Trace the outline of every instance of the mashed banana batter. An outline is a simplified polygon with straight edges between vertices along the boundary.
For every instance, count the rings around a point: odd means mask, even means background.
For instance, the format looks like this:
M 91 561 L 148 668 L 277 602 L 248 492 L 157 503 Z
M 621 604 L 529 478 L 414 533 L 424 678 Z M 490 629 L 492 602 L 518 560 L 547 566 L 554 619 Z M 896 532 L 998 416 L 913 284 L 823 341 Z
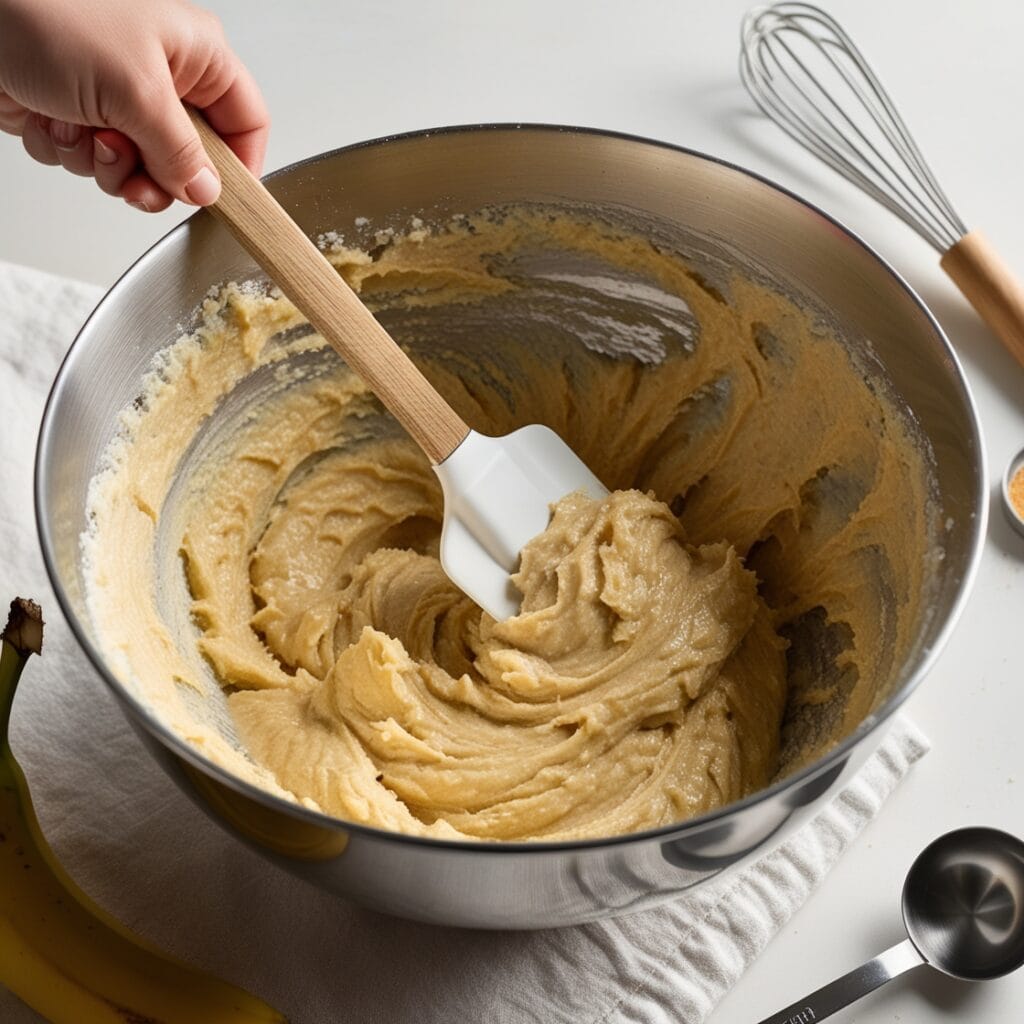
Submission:
M 600 836 L 668 824 L 740 798 L 849 733 L 879 699 L 915 637 L 931 532 L 927 467 L 906 422 L 826 329 L 777 292 L 737 276 L 721 289 L 645 238 L 565 214 L 502 211 L 403 236 L 385 232 L 370 255 L 335 243 L 331 257 L 471 427 L 495 435 L 537 421 L 556 429 L 614 492 L 602 503 L 574 494 L 557 504 L 549 529 L 526 548 L 516 581 L 524 596 L 521 615 L 496 624 L 447 580 L 437 558 L 442 495 L 427 460 L 281 296 L 230 286 L 206 303 L 201 329 L 172 347 L 114 445 L 93 493 L 94 529 L 86 541 L 95 628 L 118 673 L 173 729 L 238 775 L 343 819 L 419 834 L 508 840 Z M 220 398 L 247 380 L 250 395 L 218 410 Z

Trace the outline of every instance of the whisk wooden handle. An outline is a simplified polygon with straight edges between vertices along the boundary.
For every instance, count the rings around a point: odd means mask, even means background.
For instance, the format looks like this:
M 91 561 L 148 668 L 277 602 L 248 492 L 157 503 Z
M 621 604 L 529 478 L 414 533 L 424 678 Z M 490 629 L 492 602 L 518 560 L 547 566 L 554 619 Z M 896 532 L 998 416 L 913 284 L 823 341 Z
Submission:
M 942 267 L 986 323 L 1021 364 L 1024 365 L 1024 287 L 983 235 L 977 231 L 971 231 L 945 252 L 940 261 Z
M 300 228 L 194 108 L 188 111 L 210 159 L 222 179 L 222 193 L 211 209 L 313 325 L 375 393 L 436 465 L 443 461 L 466 436 L 470 430 L 375 319 Z

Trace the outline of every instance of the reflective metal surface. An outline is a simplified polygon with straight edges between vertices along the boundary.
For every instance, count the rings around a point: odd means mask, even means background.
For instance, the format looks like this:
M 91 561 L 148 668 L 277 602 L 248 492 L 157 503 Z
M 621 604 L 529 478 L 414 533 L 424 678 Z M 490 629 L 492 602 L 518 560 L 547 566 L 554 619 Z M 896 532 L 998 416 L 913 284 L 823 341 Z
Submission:
M 893 271 L 844 228 L 785 191 L 739 169 L 692 152 L 621 135 L 539 126 L 492 126 L 442 130 L 378 141 L 314 158 L 271 176 L 267 185 L 312 237 L 367 217 L 376 224 L 403 224 L 414 214 L 430 222 L 492 204 L 515 202 L 578 203 L 597 213 L 637 216 L 660 238 L 707 238 L 722 267 L 755 264 L 766 278 L 813 303 L 867 363 L 884 366 L 894 388 L 912 410 L 935 455 L 936 487 L 948 525 L 935 594 L 913 650 L 901 666 L 890 696 L 856 731 L 818 762 L 741 802 L 698 819 L 648 833 L 573 843 L 496 844 L 429 840 L 343 823 L 269 795 L 228 775 L 170 732 L 114 679 L 96 646 L 84 601 L 79 537 L 85 527 L 86 491 L 121 410 L 135 399 L 154 355 L 181 334 L 212 283 L 261 277 L 241 248 L 208 214 L 198 213 L 143 256 L 108 293 L 74 343 L 54 385 L 40 434 L 36 484 L 37 514 L 44 555 L 58 597 L 80 643 L 119 699 L 134 727 L 184 790 L 238 837 L 314 883 L 384 911 L 428 921 L 480 927 L 520 928 L 561 925 L 634 910 L 684 892 L 789 833 L 854 772 L 879 742 L 887 719 L 923 677 L 957 618 L 976 568 L 987 510 L 987 492 L 977 419 L 956 358 L 927 310 Z
M 759 1024 L 791 1024 L 823 1020 L 907 970 L 928 964 L 955 978 L 973 981 L 990 980 L 1007 974 L 1024 965 L 1024 842 L 999 830 L 978 827 L 958 830 L 938 838 L 917 857 L 908 874 L 902 896 L 903 916 L 910 938 L 765 1020 Z
M 1004 975 L 1024 965 L 1024 841 L 992 828 L 968 828 L 947 834 L 934 842 L 919 856 L 910 870 L 903 892 L 903 915 L 911 941 L 929 964 L 952 976 L 968 980 L 987 980 Z

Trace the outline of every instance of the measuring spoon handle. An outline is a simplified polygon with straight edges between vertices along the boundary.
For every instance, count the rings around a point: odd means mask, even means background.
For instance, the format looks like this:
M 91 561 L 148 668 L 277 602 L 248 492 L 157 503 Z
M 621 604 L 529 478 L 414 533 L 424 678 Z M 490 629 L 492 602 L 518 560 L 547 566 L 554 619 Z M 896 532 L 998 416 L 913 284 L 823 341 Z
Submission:
M 897 976 L 926 962 L 910 940 L 906 939 L 873 959 L 817 990 L 803 999 L 764 1019 L 758 1024 L 816 1024 Z

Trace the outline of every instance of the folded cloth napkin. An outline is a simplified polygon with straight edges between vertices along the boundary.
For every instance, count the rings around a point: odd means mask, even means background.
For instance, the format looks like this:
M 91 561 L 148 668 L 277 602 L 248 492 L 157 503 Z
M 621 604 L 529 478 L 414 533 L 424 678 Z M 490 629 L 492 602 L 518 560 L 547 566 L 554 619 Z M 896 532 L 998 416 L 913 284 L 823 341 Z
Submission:
M 738 873 L 650 911 L 580 927 L 530 933 L 445 930 L 376 915 L 329 896 L 271 865 L 224 833 L 185 798 L 151 760 L 72 638 L 45 577 L 33 523 L 31 478 L 36 434 L 47 390 L 68 343 L 101 293 L 95 288 L 0 262 L 0 391 L 4 404 L 0 493 L 0 601 L 18 594 L 40 600 L 47 620 L 45 654 L 27 671 L 15 705 L 12 741 L 28 776 L 44 830 L 67 869 L 101 904 L 159 945 L 263 996 L 299 1024 L 332 1024 L 338 1020 L 393 1023 L 467 1021 L 597 1024 L 702 1021 L 875 815 L 913 763 L 927 751 L 927 742 L 907 720 L 897 720 L 884 742 L 846 789 L 788 841 Z M 7 993 L 0 991 L 0 1019 L 8 1024 L 38 1024 L 38 1017 Z

